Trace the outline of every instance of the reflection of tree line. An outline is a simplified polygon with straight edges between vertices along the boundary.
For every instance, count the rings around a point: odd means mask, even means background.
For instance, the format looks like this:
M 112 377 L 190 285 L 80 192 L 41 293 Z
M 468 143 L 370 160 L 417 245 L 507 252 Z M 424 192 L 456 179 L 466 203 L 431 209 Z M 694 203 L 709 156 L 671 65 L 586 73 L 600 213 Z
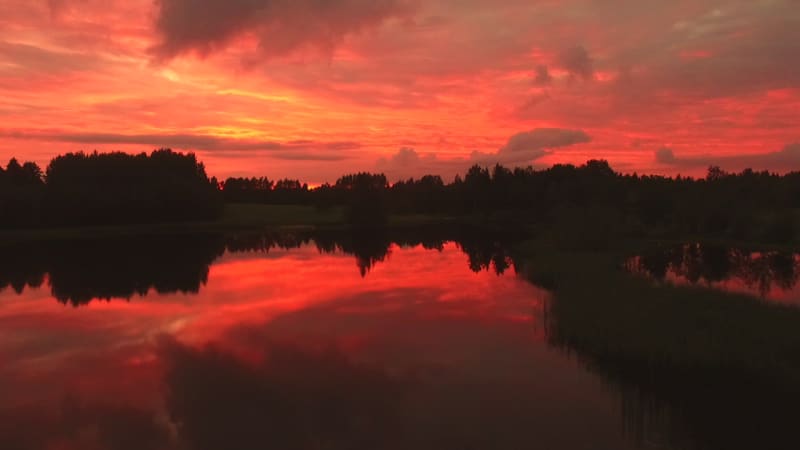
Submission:
M 94 299 L 129 298 L 135 295 L 144 295 L 151 289 L 161 293 L 185 292 L 194 294 L 207 281 L 209 266 L 222 252 L 225 244 L 220 238 L 206 235 L 166 236 L 142 238 L 134 237 L 123 239 L 92 239 L 23 244 L 5 248 L 5 258 L 0 259 L 0 288 L 10 287 L 19 294 L 27 287 L 38 287 L 47 282 L 54 297 L 63 303 L 84 304 Z
M 742 281 L 748 288 L 755 289 L 763 296 L 768 295 L 774 286 L 784 290 L 791 290 L 797 283 L 800 276 L 800 262 L 793 253 L 775 251 L 758 253 L 716 245 L 702 244 L 688 244 L 647 252 L 628 261 L 629 270 L 645 274 L 659 281 L 664 281 L 669 273 L 693 284 L 702 282 L 713 283 L 736 279 Z
M 620 391 L 626 430 L 638 440 L 666 448 L 725 450 L 763 448 L 796 449 L 796 406 L 800 401 L 800 309 L 757 301 L 748 296 L 703 289 L 689 289 L 669 284 L 653 284 L 649 278 L 633 276 L 617 268 L 614 259 L 598 255 L 575 254 L 535 257 L 528 262 L 546 273 L 555 289 L 546 311 L 548 342 L 576 357 Z M 663 280 L 672 269 L 692 280 L 718 281 L 736 277 L 749 280 L 762 288 L 773 283 L 786 288 L 797 282 L 797 266 L 792 255 L 769 253 L 761 255 L 706 246 L 691 245 L 630 260 L 628 269 L 643 271 Z
M 96 299 L 130 298 L 136 295 L 144 296 L 151 290 L 161 293 L 197 293 L 207 281 L 210 265 L 227 251 L 231 253 L 255 252 L 266 253 L 274 249 L 290 250 L 313 244 L 322 253 L 344 253 L 354 256 L 359 271 L 363 277 L 376 265 L 388 257 L 392 245 L 421 247 L 441 250 L 447 242 L 455 241 L 468 257 L 469 268 L 474 271 L 493 270 L 500 275 L 513 265 L 506 249 L 507 239 L 467 230 L 431 230 L 379 232 L 251 233 L 228 235 L 205 234 L 170 236 L 132 237 L 121 239 L 98 239 L 20 244 L 4 248 L 5 258 L 0 259 L 0 289 L 10 288 L 19 294 L 27 287 L 40 287 L 47 282 L 55 299 L 78 306 Z
M 164 336 L 155 351 L 163 368 L 164 415 L 135 405 L 114 405 L 114 398 L 82 402 L 67 399 L 61 408 L 47 414 L 23 414 L 0 405 L 0 441 L 14 449 L 41 449 L 56 441 L 63 448 L 118 450 L 243 450 L 269 448 L 288 450 L 330 449 L 335 450 L 452 450 L 475 449 L 584 448 L 609 449 L 571 432 L 574 422 L 556 423 L 559 429 L 548 433 L 537 419 L 547 419 L 532 383 L 512 388 L 491 381 L 477 386 L 444 380 L 445 385 L 402 371 L 392 371 L 382 365 L 355 360 L 335 346 L 311 346 L 272 340 L 263 327 L 242 329 L 247 332 L 253 358 L 245 360 L 221 346 L 193 347 Z M 564 442 L 578 442 L 576 446 L 558 447 Z

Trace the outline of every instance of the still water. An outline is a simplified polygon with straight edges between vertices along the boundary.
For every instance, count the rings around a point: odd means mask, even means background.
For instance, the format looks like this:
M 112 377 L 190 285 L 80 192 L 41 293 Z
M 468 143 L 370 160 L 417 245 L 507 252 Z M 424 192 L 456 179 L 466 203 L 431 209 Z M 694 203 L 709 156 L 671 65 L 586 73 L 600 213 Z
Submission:
M 4 449 L 327 449 L 586 449 L 701 448 L 679 424 L 672 423 L 633 386 L 598 376 L 579 356 L 547 344 L 546 319 L 551 294 L 525 280 L 500 239 L 461 236 L 454 238 L 387 238 L 260 236 L 207 236 L 56 243 L 13 250 L 13 261 L 0 263 L 0 447 Z
M 727 292 L 747 294 L 771 303 L 782 304 L 800 307 L 800 287 L 797 282 L 800 277 L 800 254 L 783 251 L 755 251 L 712 244 L 692 243 L 653 249 L 628 260 L 626 264 L 629 271 L 646 276 L 658 282 L 713 289 Z

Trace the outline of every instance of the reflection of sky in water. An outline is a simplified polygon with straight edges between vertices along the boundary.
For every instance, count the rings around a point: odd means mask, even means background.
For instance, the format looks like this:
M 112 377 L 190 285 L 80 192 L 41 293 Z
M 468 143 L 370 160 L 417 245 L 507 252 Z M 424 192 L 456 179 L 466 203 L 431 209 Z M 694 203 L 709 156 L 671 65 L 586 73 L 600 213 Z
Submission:
M 630 258 L 626 264 L 627 269 L 635 273 L 649 277 L 659 281 L 681 286 L 695 286 L 754 296 L 770 302 L 800 306 L 800 287 L 797 282 L 800 275 L 800 254 L 747 252 L 739 250 L 692 244 L 672 248 L 654 251 L 647 254 Z
M 313 245 L 261 254 L 226 254 L 211 267 L 207 282 L 198 295 L 154 293 L 127 301 L 96 301 L 76 309 L 56 302 L 46 287 L 26 289 L 20 296 L 8 289 L 0 293 L 0 397 L 1 437 L 19 448 L 161 448 L 184 444 L 194 448 L 213 448 L 225 434 L 229 448 L 274 444 L 286 448 L 315 448 L 314 435 L 336 448 L 470 448 L 515 448 L 540 444 L 550 448 L 625 448 L 617 401 L 604 385 L 572 360 L 547 348 L 540 325 L 546 293 L 510 273 L 500 276 L 491 271 L 471 272 L 465 255 L 452 243 L 441 251 L 393 246 L 387 259 L 362 278 L 352 256 L 320 253 Z
M 728 292 L 745 294 L 757 297 L 767 301 L 779 303 L 790 304 L 800 306 L 800 288 L 796 285 L 787 289 L 777 286 L 771 286 L 769 290 L 764 292 L 757 286 L 738 278 L 733 278 L 721 281 L 704 281 L 696 283 L 689 282 L 686 278 L 671 272 L 666 280 L 677 285 L 695 285 Z

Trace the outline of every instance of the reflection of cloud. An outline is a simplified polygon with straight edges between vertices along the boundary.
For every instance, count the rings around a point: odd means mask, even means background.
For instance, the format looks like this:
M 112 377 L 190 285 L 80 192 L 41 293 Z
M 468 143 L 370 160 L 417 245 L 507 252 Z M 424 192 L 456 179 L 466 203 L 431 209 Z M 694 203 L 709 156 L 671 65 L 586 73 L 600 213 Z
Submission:
M 13 450 L 54 448 L 53 443 L 58 442 L 58 448 L 71 449 L 138 450 L 162 450 L 171 448 L 169 434 L 166 425 L 158 422 L 151 411 L 124 406 L 96 405 L 84 405 L 67 398 L 55 414 L 40 412 L 0 410 L 0 422 L 4 425 L 14 423 L 14 427 L 0 426 L 0 437 L 4 450 Z
M 324 439 L 327 448 L 410 448 L 429 449 L 494 448 L 585 448 L 600 438 L 621 444 L 622 437 L 592 433 L 563 433 L 563 424 L 577 422 L 613 424 L 617 419 L 603 409 L 614 402 L 596 379 L 535 340 L 529 323 L 512 316 L 530 311 L 528 296 L 510 296 L 501 304 L 467 296 L 442 297 L 441 289 L 427 285 L 423 289 L 373 290 L 284 314 L 267 323 L 243 325 L 232 329 L 213 347 L 198 349 L 170 340 L 163 341 L 159 355 L 166 365 L 167 407 L 178 425 L 179 441 L 198 449 L 270 447 L 283 448 L 309 448 L 309 439 Z M 563 406 L 554 410 L 551 401 Z
M 293 345 L 262 341 L 250 346 L 249 352 L 260 353 L 261 362 L 246 364 L 227 352 L 212 348 L 197 350 L 167 338 L 161 343 L 160 355 L 166 366 L 167 404 L 171 418 L 177 423 L 180 440 L 195 450 L 263 448 L 316 448 L 319 442 L 325 442 L 325 448 L 381 448 L 380 443 L 398 427 L 395 422 L 396 408 L 403 397 L 402 386 L 382 371 L 354 363 L 333 348 L 318 350 Z
M 214 266 L 208 287 L 197 297 L 160 296 L 154 301 L 142 300 L 80 310 L 81 320 L 62 321 L 64 311 L 51 309 L 52 298 L 3 299 L 3 327 L 26 339 L 0 340 L 0 344 L 29 345 L 26 330 L 51 343 L 62 344 L 65 358 L 42 369 L 42 357 L 23 372 L 10 372 L 7 358 L 0 370 L 0 390 L 4 398 L 0 408 L 0 440 L 5 448 L 45 448 L 44 438 L 71 445 L 67 448 L 125 450 L 178 449 L 313 448 L 323 440 L 326 448 L 368 449 L 561 448 L 592 448 L 600 439 L 611 448 L 623 448 L 623 438 L 616 433 L 615 400 L 600 382 L 569 359 L 547 348 L 531 324 L 546 293 L 512 275 L 499 277 L 489 272 L 472 273 L 466 266 L 466 256 L 453 244 L 445 244 L 442 251 L 394 247 L 392 259 L 364 281 L 353 268 L 351 258 L 319 253 L 313 246 L 256 260 L 229 253 L 223 263 Z M 76 386 L 83 405 L 95 405 L 104 399 L 132 406 L 133 412 L 118 412 L 113 408 L 78 408 L 79 414 L 52 415 L 52 407 L 63 391 Z M 598 424 L 587 433 L 564 433 L 564 424 Z M 167 330 L 175 337 L 157 340 L 157 349 L 146 335 Z M 94 365 L 79 357 L 92 345 L 104 346 L 92 353 Z M 84 340 L 64 342 L 69 333 Z M 159 440 L 165 428 L 169 430 L 167 441 Z M 30 408 L 7 408 L 9 403 Z
M 760 154 L 750 154 L 727 156 L 700 155 L 696 156 L 677 156 L 672 149 L 664 147 L 655 152 L 655 161 L 660 164 L 681 168 L 701 168 L 711 166 L 719 166 L 724 169 L 735 170 L 741 170 L 747 168 L 751 168 L 755 170 L 775 170 L 779 171 L 796 170 L 800 165 L 800 143 L 786 145 L 782 150 Z

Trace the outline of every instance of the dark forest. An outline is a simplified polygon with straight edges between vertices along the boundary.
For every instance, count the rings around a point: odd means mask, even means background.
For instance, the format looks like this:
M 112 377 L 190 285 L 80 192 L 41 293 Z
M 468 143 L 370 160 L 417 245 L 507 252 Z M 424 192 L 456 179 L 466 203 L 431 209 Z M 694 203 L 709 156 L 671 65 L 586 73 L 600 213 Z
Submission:
M 341 206 L 347 224 L 370 227 L 384 226 L 391 215 L 423 215 L 459 218 L 516 226 L 538 224 L 566 233 L 590 228 L 594 232 L 625 233 L 629 235 L 710 235 L 766 242 L 787 243 L 797 239 L 796 211 L 800 206 L 800 171 L 783 175 L 748 169 L 735 174 L 711 166 L 705 178 L 649 176 L 616 173 L 605 160 L 592 160 L 581 166 L 558 165 L 545 169 L 474 166 L 448 184 L 436 174 L 390 183 L 384 174 L 362 173 L 344 175 L 335 182 L 312 189 L 297 179 L 272 180 L 266 177 L 235 178 L 219 181 L 207 175 L 203 164 L 194 156 L 161 149 L 148 154 L 101 153 L 71 153 L 54 158 L 43 172 L 34 162 L 20 163 L 14 158 L 0 172 L 0 227 L 8 229 L 97 225 L 208 221 L 222 217 L 224 203 L 247 203 L 313 206 L 321 210 Z

